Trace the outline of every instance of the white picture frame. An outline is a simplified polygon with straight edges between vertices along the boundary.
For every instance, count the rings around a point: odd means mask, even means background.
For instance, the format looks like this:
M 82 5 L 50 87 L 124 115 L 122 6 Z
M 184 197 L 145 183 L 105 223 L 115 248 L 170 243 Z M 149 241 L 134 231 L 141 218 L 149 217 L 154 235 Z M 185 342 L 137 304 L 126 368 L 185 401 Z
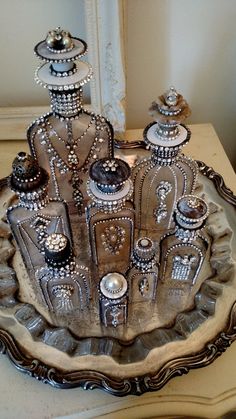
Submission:
M 94 78 L 91 82 L 91 103 L 93 110 L 97 113 L 102 114 L 109 119 L 114 128 L 116 138 L 122 138 L 126 129 L 126 117 L 125 113 L 126 95 L 125 68 L 124 45 L 124 24 L 125 6 L 123 0 L 85 0 L 85 14 L 87 35 L 88 51 L 88 59 L 93 68 Z

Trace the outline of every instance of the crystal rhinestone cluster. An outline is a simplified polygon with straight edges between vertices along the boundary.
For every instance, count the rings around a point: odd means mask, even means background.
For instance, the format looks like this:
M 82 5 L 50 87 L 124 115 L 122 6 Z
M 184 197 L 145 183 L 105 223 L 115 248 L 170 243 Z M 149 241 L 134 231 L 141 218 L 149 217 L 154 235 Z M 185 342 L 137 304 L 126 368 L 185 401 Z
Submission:
M 66 248 L 67 241 L 66 237 L 61 234 L 55 234 L 55 233 L 51 235 L 47 237 L 47 238 L 45 241 L 45 247 L 50 251 L 55 251 L 57 252 Z
M 102 164 L 104 165 L 102 165 L 106 172 L 112 171 L 110 172 L 116 172 L 116 170 L 118 166 L 117 162 L 114 160 L 107 160 Z
M 51 111 L 35 120 L 29 128 L 27 134 L 31 154 L 19 153 L 13 163 L 9 184 L 19 201 L 7 210 L 7 217 L 35 292 L 35 300 L 58 319 L 69 317 L 72 323 L 79 321 L 80 325 L 92 318 L 105 327 L 116 328 L 129 324 L 129 315 L 136 312 L 137 307 L 144 311 L 148 302 L 154 310 L 158 302 L 158 283 L 168 284 L 175 289 L 182 289 L 186 286 L 192 287 L 200 277 L 210 241 L 206 227 L 209 210 L 207 203 L 195 193 L 198 171 L 197 163 L 179 152 L 190 139 L 190 131 L 183 123 L 191 111 L 186 101 L 173 86 L 151 105 L 149 112 L 155 120 L 144 129 L 143 138 L 150 156 L 139 161 L 131 168 L 125 160 L 114 156 L 113 129 L 107 118 L 85 109 L 83 105 L 83 85 L 90 80 L 92 72 L 90 64 L 80 60 L 87 50 L 87 43 L 59 27 L 48 32 L 45 39 L 36 45 L 35 53 L 43 62 L 36 72 L 36 81 L 48 89 L 51 102 Z

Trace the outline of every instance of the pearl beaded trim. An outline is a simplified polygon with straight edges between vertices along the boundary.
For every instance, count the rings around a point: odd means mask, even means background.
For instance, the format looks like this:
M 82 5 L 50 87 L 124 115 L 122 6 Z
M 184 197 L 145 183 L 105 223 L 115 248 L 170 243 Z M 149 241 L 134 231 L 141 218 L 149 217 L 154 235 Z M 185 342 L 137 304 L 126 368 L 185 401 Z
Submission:
M 60 77 L 68 77 L 76 73 L 77 72 L 77 68 L 75 64 L 74 64 L 72 69 L 68 71 L 57 71 L 53 69 L 52 64 L 51 64 L 50 68 L 50 72 L 53 76 Z

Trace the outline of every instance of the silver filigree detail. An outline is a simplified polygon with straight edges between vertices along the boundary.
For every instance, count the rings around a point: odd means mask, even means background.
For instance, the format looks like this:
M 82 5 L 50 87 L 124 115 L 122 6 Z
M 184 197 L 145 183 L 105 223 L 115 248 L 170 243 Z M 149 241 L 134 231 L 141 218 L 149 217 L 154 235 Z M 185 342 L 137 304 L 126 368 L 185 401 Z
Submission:
M 101 236 L 103 246 L 106 251 L 112 254 L 117 255 L 119 254 L 125 242 L 126 236 L 125 228 L 118 226 L 111 225 L 113 226 L 106 227 L 103 234 Z
M 173 265 L 171 275 L 171 279 L 176 280 L 188 281 L 191 268 L 192 264 L 196 261 L 196 257 L 192 255 L 188 256 L 189 255 L 185 255 L 182 257 L 179 255 L 177 255 L 173 257 Z
M 114 306 L 111 308 L 110 315 L 112 316 L 112 320 L 111 322 L 114 327 L 115 327 L 119 324 L 119 320 L 118 318 L 120 314 L 120 310 L 119 306 Z
M 167 206 L 165 201 L 167 196 L 171 191 L 172 190 L 172 186 L 169 182 L 165 181 L 161 181 L 159 185 L 156 189 L 156 193 L 157 199 L 159 203 L 158 207 L 154 210 L 154 215 L 156 218 L 156 222 L 159 224 L 162 220 L 166 218 L 168 214 Z
M 149 282 L 147 278 L 145 277 L 140 281 L 139 286 L 139 291 L 142 296 L 144 296 L 147 292 L 148 294 L 149 288 Z
M 31 228 L 34 228 L 37 234 L 37 241 L 40 247 L 40 250 L 43 254 L 44 245 L 46 238 L 47 240 L 48 234 L 47 230 L 49 223 L 50 225 L 51 220 L 45 217 L 41 217 L 40 215 L 36 217 L 30 225 Z
M 58 312 L 70 312 L 74 310 L 73 303 L 71 297 L 74 291 L 74 287 L 72 285 L 66 284 L 62 284 L 64 285 L 58 285 L 54 286 L 52 292 L 55 297 L 56 301 L 55 307 Z

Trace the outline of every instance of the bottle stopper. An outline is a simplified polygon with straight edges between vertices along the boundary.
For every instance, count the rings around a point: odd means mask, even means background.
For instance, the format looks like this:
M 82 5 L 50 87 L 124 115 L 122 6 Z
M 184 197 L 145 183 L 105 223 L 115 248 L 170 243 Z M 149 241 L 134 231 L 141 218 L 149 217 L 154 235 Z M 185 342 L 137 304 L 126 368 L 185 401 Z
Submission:
M 87 51 L 87 46 L 86 42 L 79 38 L 71 36 L 70 32 L 60 28 L 61 27 L 56 27 L 56 29 L 49 30 L 46 36 L 45 40 L 38 43 L 35 47 L 34 51 L 37 56 L 44 61 L 50 63 L 59 63 L 70 62 L 78 59 L 85 55 Z
M 48 235 L 44 243 L 44 246 L 45 260 L 48 265 L 54 267 L 58 267 L 64 266 L 69 263 L 70 259 L 71 259 L 72 253 L 71 245 L 69 240 L 65 235 L 57 233 L 53 233 L 49 235 Z
M 154 101 L 149 109 L 149 113 L 153 117 L 155 121 L 146 127 L 143 134 L 147 147 L 157 153 L 159 158 L 172 160 L 178 153 L 179 149 L 189 141 L 191 133 L 182 123 L 189 116 L 191 112 L 188 104 L 181 94 L 178 93 L 174 87 L 171 87 L 167 92 L 160 96 L 157 102 Z
M 120 159 L 114 158 L 110 159 L 104 158 L 93 163 L 90 169 L 90 180 L 88 183 L 87 190 L 88 194 L 95 204 L 112 211 L 122 207 L 126 201 L 130 198 L 133 192 L 133 186 L 130 177 L 131 172 L 130 168 L 126 162 Z
M 209 208 L 206 202 L 201 198 L 197 196 L 193 195 L 185 195 L 180 198 L 177 202 L 175 211 L 176 221 L 179 226 L 188 229 L 195 229 L 200 228 L 205 220 L 209 214 Z
M 130 168 L 126 162 L 120 159 L 116 158 L 109 159 L 103 158 L 93 163 L 90 169 L 90 177 L 95 183 L 98 189 L 102 192 L 107 193 L 111 193 L 118 192 L 129 178 L 131 173 Z
M 47 173 L 44 169 L 39 167 L 37 160 L 30 155 L 24 152 L 19 152 L 13 162 L 12 167 L 12 173 L 10 177 L 10 186 L 13 191 L 18 192 L 30 192 L 45 187 L 48 183 L 49 177 Z
M 170 89 L 159 97 L 159 101 L 157 102 L 154 101 L 149 109 L 150 114 L 160 126 L 167 127 L 167 128 L 172 127 L 176 127 L 180 124 L 189 116 L 191 112 L 188 104 L 181 94 L 178 93 L 174 87 L 170 87 Z M 171 134 L 169 133 L 168 139 L 171 139 L 172 131 Z M 160 131 L 160 136 L 165 134 L 164 132 Z
M 47 34 L 45 41 L 48 49 L 54 53 L 62 53 L 66 52 L 71 51 L 74 46 L 74 45 L 70 32 L 64 30 L 59 27 L 58 27 L 54 30 L 50 30 Z
M 74 62 L 87 53 L 87 44 L 82 40 L 71 35 L 69 31 L 57 27 L 56 29 L 51 30 L 47 33 L 46 38 L 35 46 L 34 53 L 45 63 L 36 70 L 35 77 L 36 82 L 51 91 L 64 92 L 71 93 L 74 89 L 79 89 L 92 78 L 92 67 L 87 63 L 80 60 L 78 66 Z
M 143 238 L 139 238 L 135 245 L 133 252 L 133 254 L 134 258 L 141 262 L 148 262 L 152 260 L 155 255 L 155 249 L 153 241 L 150 238 L 146 237 L 141 237 Z

